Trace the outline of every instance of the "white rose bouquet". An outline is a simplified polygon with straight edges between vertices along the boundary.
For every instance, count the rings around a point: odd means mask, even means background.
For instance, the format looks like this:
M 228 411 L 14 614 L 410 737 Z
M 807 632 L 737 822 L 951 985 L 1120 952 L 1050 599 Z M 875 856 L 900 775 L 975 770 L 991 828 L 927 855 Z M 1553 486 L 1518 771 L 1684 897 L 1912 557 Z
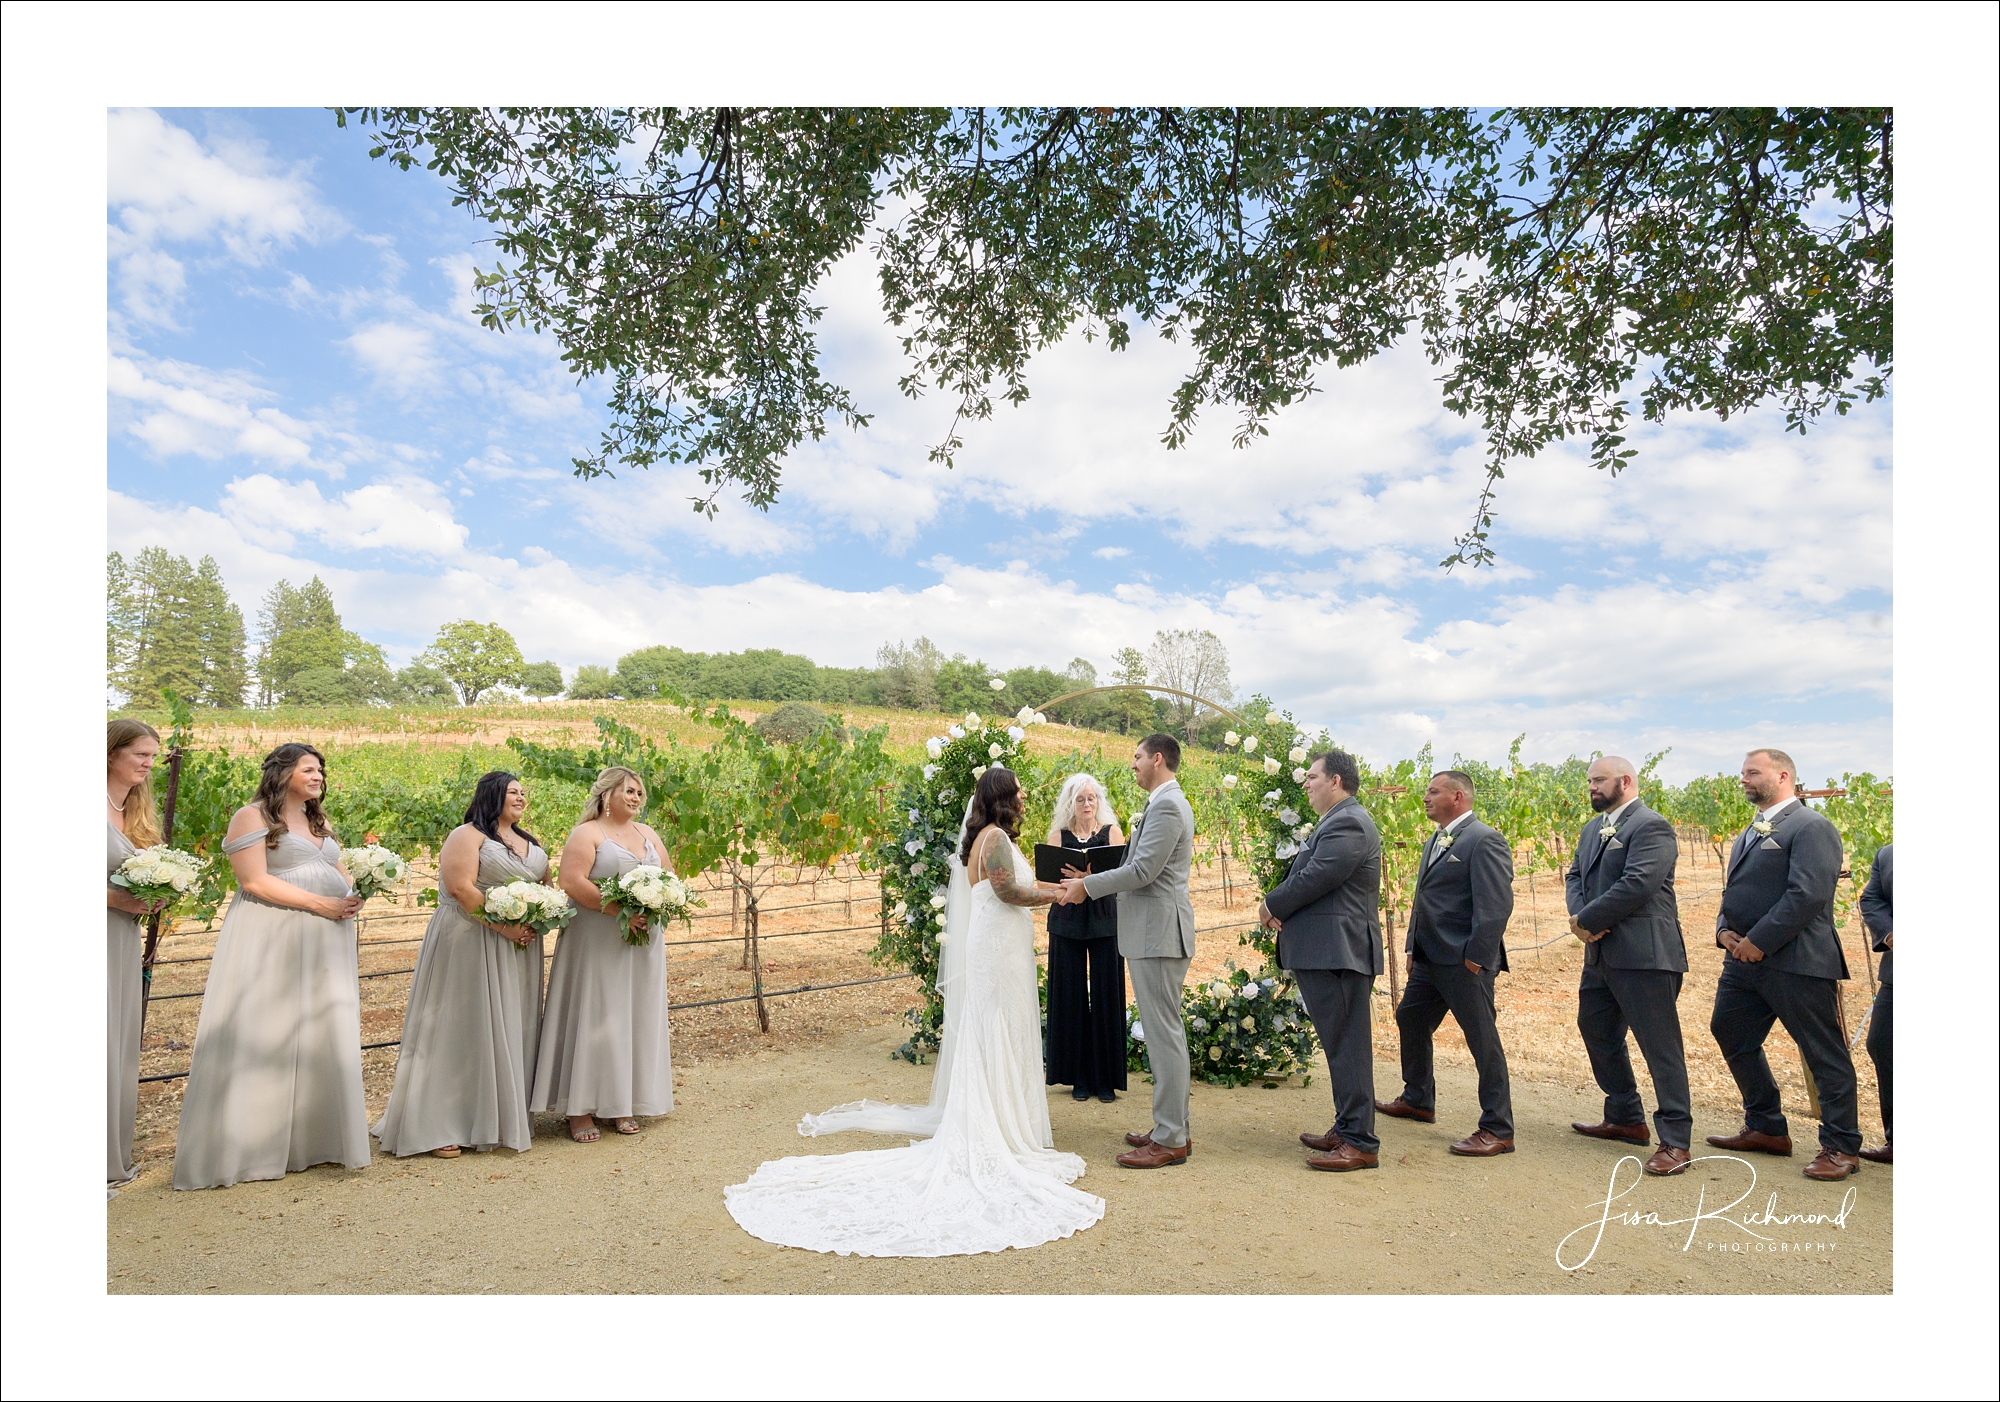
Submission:
M 543 936 L 566 927 L 575 917 L 577 908 L 569 896 L 557 887 L 521 879 L 486 890 L 483 914 L 490 923 L 524 926 Z
M 692 908 L 705 903 L 692 895 L 678 877 L 656 865 L 647 864 L 599 881 L 597 885 L 606 913 L 622 912 L 643 913 L 647 918 L 644 931 L 625 930 L 627 943 L 642 945 L 649 941 L 652 928 L 663 925 L 669 917 L 690 925 Z
M 166 909 L 196 890 L 210 860 L 182 850 L 160 844 L 142 850 L 127 858 L 109 878 L 109 883 L 124 890 L 136 900 Z
M 405 875 L 407 868 L 406 860 L 391 850 L 374 844 L 342 850 L 342 858 L 353 883 L 354 894 L 366 899 L 389 892 Z

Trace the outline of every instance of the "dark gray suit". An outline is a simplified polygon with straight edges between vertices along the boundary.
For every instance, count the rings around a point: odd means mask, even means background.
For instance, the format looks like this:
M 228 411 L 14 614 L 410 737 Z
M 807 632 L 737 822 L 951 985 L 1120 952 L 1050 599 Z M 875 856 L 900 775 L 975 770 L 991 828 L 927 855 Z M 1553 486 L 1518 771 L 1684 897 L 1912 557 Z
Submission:
M 1381 840 L 1370 814 L 1350 795 L 1327 811 L 1292 861 L 1287 876 L 1263 898 L 1266 908 L 1283 923 L 1277 943 L 1280 966 L 1293 973 L 1327 1058 L 1330 1086 L 1336 1113 L 1335 1133 L 1364 1153 L 1377 1154 L 1370 1010 L 1372 979 L 1383 971 L 1383 946 L 1378 914 L 1381 876 Z
M 1746 1126 L 1763 1134 L 1786 1135 L 1788 1130 L 1763 1046 L 1773 1022 L 1781 1022 L 1800 1050 L 1821 1100 L 1821 1147 L 1853 1156 L 1859 1149 L 1856 1071 L 1840 1024 L 1838 982 L 1849 974 L 1831 917 L 1842 857 L 1840 834 L 1829 820 L 1798 800 L 1775 815 L 1768 836 L 1748 827 L 1733 846 L 1716 931 L 1729 929 L 1747 937 L 1766 957 L 1755 963 L 1725 958 L 1710 1025 L 1742 1094 Z
M 1425 842 L 1405 946 L 1412 957 L 1410 977 L 1397 1012 L 1404 1086 L 1401 1098 L 1415 1109 L 1435 1109 L 1432 1036 L 1448 1012 L 1457 1022 L 1479 1071 L 1480 1128 L 1505 1141 L 1513 1138 L 1510 1089 L 1504 1051 L 1497 1032 L 1494 986 L 1497 973 L 1508 969 L 1503 939 L 1513 908 L 1513 863 L 1506 839 L 1475 816 L 1467 814 L 1445 848 L 1437 831 Z M 1477 975 L 1463 966 L 1467 960 L 1482 966 Z
M 1870 877 L 1859 902 L 1862 921 L 1872 937 L 1872 947 L 1882 953 L 1880 984 L 1871 1015 L 1866 1047 L 1876 1069 L 1885 1139 L 1892 1142 L 1892 1073 L 1893 1069 L 1892 974 L 1893 952 L 1884 940 L 1893 930 L 1893 867 L 1892 844 L 1879 848 L 1872 863 Z
M 1585 931 L 1608 933 L 1586 946 L 1579 990 L 1578 1025 L 1598 1084 L 1605 1094 L 1604 1120 L 1617 1125 L 1644 1124 L 1644 1111 L 1626 1044 L 1628 1027 L 1638 1042 L 1659 1097 L 1655 1125 L 1661 1144 L 1687 1150 L 1691 1142 L 1691 1101 L 1677 1001 L 1687 963 L 1674 886 L 1679 842 L 1669 821 L 1636 798 L 1619 813 L 1610 839 L 1603 836 L 1610 814 L 1594 817 L 1584 825 L 1565 881 L 1567 909 Z

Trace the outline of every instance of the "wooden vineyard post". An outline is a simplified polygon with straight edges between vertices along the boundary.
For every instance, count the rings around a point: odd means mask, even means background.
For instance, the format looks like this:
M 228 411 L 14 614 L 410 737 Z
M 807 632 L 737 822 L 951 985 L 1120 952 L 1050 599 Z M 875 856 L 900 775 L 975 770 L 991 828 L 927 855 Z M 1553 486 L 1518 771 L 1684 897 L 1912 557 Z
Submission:
M 760 1031 L 767 1033 L 771 1030 L 767 1006 L 764 1000 L 761 972 L 761 954 L 759 944 L 759 905 L 753 893 L 747 904 L 747 940 L 749 955 L 749 963 L 753 980 L 753 998 Z
M 730 932 L 733 937 L 741 932 L 744 936 L 744 944 L 739 968 L 747 968 L 749 963 L 750 945 L 747 928 L 742 925 L 741 914 L 741 888 L 732 880 L 731 889 L 731 923 Z
M 1394 908 L 1384 911 L 1385 954 L 1390 976 L 1392 1004 L 1400 1004 L 1400 968 L 1395 958 L 1395 919 Z
M 161 935 L 162 916 L 156 913 L 149 921 L 142 962 L 142 1005 L 141 1032 L 142 1036 L 149 1003 L 153 968 Z M 171 845 L 174 829 L 178 786 L 183 756 L 182 748 L 177 746 L 168 755 L 168 782 L 164 813 L 162 843 Z

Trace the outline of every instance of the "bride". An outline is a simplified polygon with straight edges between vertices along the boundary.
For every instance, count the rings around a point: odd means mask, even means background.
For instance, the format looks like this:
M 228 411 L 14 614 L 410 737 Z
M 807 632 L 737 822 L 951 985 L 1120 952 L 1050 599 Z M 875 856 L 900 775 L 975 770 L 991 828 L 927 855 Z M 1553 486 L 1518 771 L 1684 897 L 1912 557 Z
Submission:
M 1068 1186 L 1086 1172 L 1080 1156 L 1054 1151 L 1043 1070 L 1031 907 L 1053 903 L 1058 889 L 1039 886 L 1014 843 L 1023 805 L 1014 773 L 996 766 L 979 777 L 952 860 L 938 984 L 945 1006 L 941 1046 L 928 1105 L 894 1105 L 862 1099 L 804 1119 L 798 1129 L 806 1137 L 854 1129 L 922 1137 L 904 1147 L 767 1161 L 744 1183 L 725 1187 L 725 1206 L 747 1232 L 771 1243 L 846 1255 L 920 1257 L 982 1253 L 1035 1246 L 1088 1228 L 1103 1218 L 1104 1200 Z

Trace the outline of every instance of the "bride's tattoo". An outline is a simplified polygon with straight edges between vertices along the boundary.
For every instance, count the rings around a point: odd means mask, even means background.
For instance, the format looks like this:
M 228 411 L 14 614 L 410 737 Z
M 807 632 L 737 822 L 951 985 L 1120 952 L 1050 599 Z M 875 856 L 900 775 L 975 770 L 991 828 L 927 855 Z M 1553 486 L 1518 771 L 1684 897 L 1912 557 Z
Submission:
M 1031 887 L 1024 890 L 1018 886 L 1011 851 L 1005 850 L 1004 842 L 988 838 L 981 861 L 982 870 L 996 896 L 1004 903 L 1020 906 L 1031 906 L 1051 903 L 1051 897 Z

